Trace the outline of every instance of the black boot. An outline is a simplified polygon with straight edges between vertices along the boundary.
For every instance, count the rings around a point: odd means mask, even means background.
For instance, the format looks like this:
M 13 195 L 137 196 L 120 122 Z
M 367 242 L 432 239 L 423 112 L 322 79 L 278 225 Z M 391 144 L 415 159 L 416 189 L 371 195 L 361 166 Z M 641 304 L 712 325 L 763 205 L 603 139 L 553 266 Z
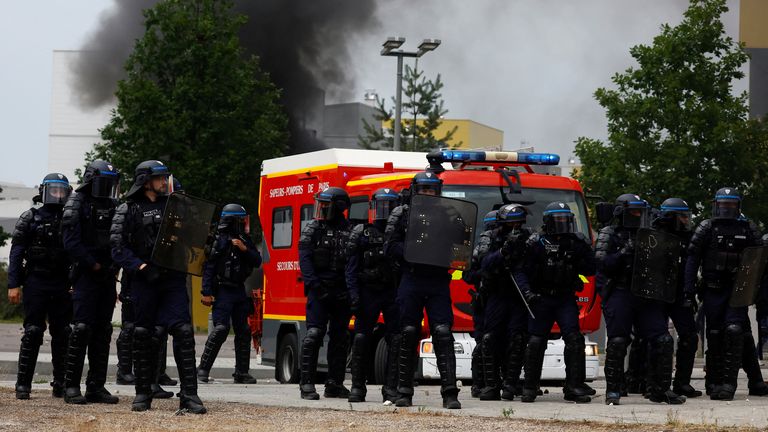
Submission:
M 628 339 L 620 336 L 609 339 L 607 345 L 604 370 L 606 379 L 606 392 L 605 401 L 606 405 L 619 405 L 624 381 L 624 360 L 627 353 Z
M 454 347 L 454 339 L 448 324 L 440 324 L 435 326 L 432 336 L 435 352 L 437 359 L 437 364 L 441 379 L 441 393 L 443 400 L 443 408 L 450 409 L 461 409 L 461 404 L 458 400 L 458 396 L 459 390 L 457 386 L 456 371 L 456 363 Z
M 74 325 L 70 338 L 67 353 L 65 380 L 65 392 L 64 399 L 67 404 L 87 404 L 86 398 L 82 396 L 80 389 L 80 385 L 86 352 L 91 334 L 91 328 L 86 324 L 82 323 L 78 323 Z
M 673 358 L 674 350 L 674 339 L 667 333 L 650 342 L 648 397 L 651 402 L 664 403 L 676 405 L 685 403 L 687 397 L 678 395 L 669 389 L 672 379 Z
M 197 375 L 195 364 L 196 360 L 195 353 L 195 344 L 194 333 L 191 325 L 187 323 L 172 327 L 170 332 L 173 337 L 174 356 L 179 374 L 180 386 L 180 391 L 179 395 L 180 399 L 179 408 L 195 414 L 205 414 L 207 410 L 198 396 L 197 392 L 198 388 Z
M 133 373 L 133 365 L 132 346 L 133 332 L 135 327 L 133 322 L 128 321 L 124 321 L 121 326 L 121 330 L 116 341 L 116 348 L 118 363 L 117 369 L 116 384 L 121 385 L 132 385 L 136 382 Z
M 585 364 L 586 360 L 584 336 L 578 332 L 567 334 L 564 338 L 565 345 L 564 350 L 564 358 L 566 370 L 566 379 L 563 391 L 565 400 L 572 401 L 578 403 L 586 403 L 591 402 L 589 390 L 585 388 L 584 382 L 586 378 Z
M 105 388 L 106 379 L 109 360 L 109 352 L 111 341 L 112 329 L 111 322 L 93 327 L 88 348 L 89 369 L 86 379 L 86 388 L 85 399 L 90 403 L 117 404 L 120 400 L 115 396 L 111 395 Z
M 495 401 L 500 400 L 500 395 L 501 385 L 499 373 L 499 366 L 496 361 L 497 351 L 496 339 L 492 333 L 485 333 L 482 338 L 481 359 L 482 374 L 485 378 L 484 387 L 480 390 L 479 399 L 485 401 Z
M 525 375 L 521 401 L 527 403 L 534 402 L 537 397 L 544 358 L 547 346 L 547 340 L 544 336 L 531 335 L 526 346 L 525 357 Z
M 415 361 L 415 355 L 418 343 L 419 331 L 417 327 L 413 326 L 405 326 L 401 334 L 401 338 L 400 351 L 398 359 L 398 397 L 395 403 L 397 407 L 407 407 L 412 406 L 412 399 L 414 392 L 413 385 Z
M 523 395 L 523 390 L 520 381 L 520 377 L 524 362 L 527 346 L 527 335 L 522 332 L 511 334 L 505 353 L 505 363 L 504 368 L 505 372 L 505 376 L 502 388 L 501 399 L 512 401 L 516 395 Z
M 348 347 L 346 335 L 340 339 L 335 337 L 330 337 L 328 348 L 328 379 L 325 384 L 324 397 L 329 398 L 339 398 L 346 399 L 350 396 L 350 392 L 343 384 L 346 372 L 347 349 Z
M 50 328 L 51 336 L 52 370 L 53 379 L 50 384 L 52 388 L 52 396 L 56 398 L 62 398 L 64 395 L 67 350 L 71 331 L 71 327 L 67 324 L 57 328 L 53 327 Z
M 750 331 L 744 334 L 743 350 L 742 367 L 746 373 L 748 378 L 748 383 L 749 395 L 754 396 L 764 396 L 768 395 L 768 386 L 764 380 L 759 363 L 754 339 Z
M 398 397 L 397 387 L 398 385 L 398 364 L 401 338 L 400 334 L 393 334 L 388 336 L 387 353 L 387 365 L 385 381 L 384 385 L 382 387 L 382 392 L 383 402 L 388 401 L 395 403 Z
M 15 388 L 15 394 L 17 399 L 23 400 L 30 399 L 31 387 L 40 346 L 43 341 L 43 328 L 33 325 L 26 325 L 20 347 L 18 365 L 17 380 Z
M 707 348 L 705 354 L 705 367 L 706 371 L 705 378 L 705 388 L 706 394 L 711 396 L 715 388 L 722 386 L 723 374 L 724 348 L 723 332 L 719 329 L 712 329 L 707 331 Z
M 482 355 L 482 345 L 481 338 L 476 339 L 476 344 L 472 352 L 471 366 L 472 372 L 472 377 L 471 396 L 474 398 L 479 398 L 481 389 L 485 386 L 483 378 L 481 357 Z
M 132 403 L 132 411 L 145 411 L 151 409 L 152 397 L 152 391 L 151 387 L 154 381 L 154 372 L 156 369 L 156 338 L 153 337 L 153 331 L 147 328 L 141 327 L 136 327 L 134 331 L 133 344 L 134 374 L 135 372 L 135 397 Z
M 156 359 L 154 363 L 153 379 L 151 385 L 152 399 L 168 399 L 173 397 L 174 393 L 166 390 L 161 387 L 160 378 L 161 373 L 164 373 L 165 365 L 165 361 L 167 353 L 167 344 L 168 334 L 164 326 L 156 326 L 154 335 L 153 336 L 153 350 L 156 354 Z
M 350 366 L 352 378 L 352 384 L 348 401 L 352 403 L 365 402 L 365 398 L 367 393 L 366 380 L 365 354 L 367 347 L 367 336 L 362 333 L 355 333 L 353 341 L 351 355 L 351 362 Z
M 690 381 L 694 364 L 696 351 L 698 346 L 698 336 L 695 332 L 690 334 L 681 334 L 678 339 L 678 344 L 675 365 L 675 373 L 672 391 L 677 394 L 685 396 L 688 398 L 693 398 L 702 396 L 702 392 L 695 389 L 691 386 Z
M 242 334 L 235 334 L 234 342 L 235 346 L 235 370 L 233 374 L 234 382 L 236 384 L 257 384 L 257 380 L 249 374 L 251 344 L 250 329 L 246 329 L 249 331 Z
M 222 345 L 225 341 L 229 332 L 229 327 L 221 324 L 217 324 L 208 336 L 201 358 L 199 366 L 197 369 L 197 378 L 200 382 L 207 383 L 210 381 L 209 375 L 210 371 Z
M 743 330 L 740 324 L 732 323 L 727 325 L 723 345 L 724 350 L 723 357 L 723 362 L 722 385 L 715 388 L 710 396 L 711 400 L 722 400 L 729 401 L 733 399 L 737 386 L 738 373 L 742 365 L 744 335 Z
M 644 394 L 646 389 L 646 364 L 648 359 L 647 340 L 637 337 L 632 342 L 629 351 L 628 367 L 625 373 L 625 384 L 626 392 L 630 394 Z
M 324 330 L 314 327 L 308 329 L 306 334 L 302 342 L 301 352 L 300 377 L 300 394 L 302 399 L 309 400 L 319 400 L 319 395 L 316 390 L 315 383 L 316 377 L 317 363 L 319 350 L 324 336 Z
M 158 369 L 157 384 L 159 385 L 174 386 L 178 385 L 178 381 L 170 377 L 166 372 L 167 366 L 167 332 L 164 332 L 162 340 L 160 340 L 158 364 Z

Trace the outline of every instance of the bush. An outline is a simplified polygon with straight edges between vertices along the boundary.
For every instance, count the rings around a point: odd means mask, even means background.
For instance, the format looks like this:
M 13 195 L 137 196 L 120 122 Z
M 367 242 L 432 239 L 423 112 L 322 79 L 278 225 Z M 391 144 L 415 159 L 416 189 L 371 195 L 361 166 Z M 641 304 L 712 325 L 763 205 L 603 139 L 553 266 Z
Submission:
M 4 263 L 0 263 L 0 287 L 5 287 L 6 289 L 0 296 L 0 320 L 19 320 L 23 318 L 23 312 L 22 305 L 12 305 L 8 302 L 7 291 L 7 280 L 8 276 L 7 271 L 7 265 Z

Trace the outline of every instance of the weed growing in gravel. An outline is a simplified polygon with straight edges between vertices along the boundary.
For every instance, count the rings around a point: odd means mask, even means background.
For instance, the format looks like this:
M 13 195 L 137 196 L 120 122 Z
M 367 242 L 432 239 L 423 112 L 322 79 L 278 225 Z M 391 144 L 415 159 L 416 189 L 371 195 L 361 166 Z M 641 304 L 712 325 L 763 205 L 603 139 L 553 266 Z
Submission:
M 670 410 L 667 411 L 666 418 L 666 425 L 673 427 L 679 427 L 683 425 L 683 423 L 680 419 L 680 414 L 678 410 L 674 410 L 674 411 L 670 409 Z
M 514 413 L 514 409 L 512 408 L 503 408 L 501 412 L 503 417 L 506 418 L 510 418 Z

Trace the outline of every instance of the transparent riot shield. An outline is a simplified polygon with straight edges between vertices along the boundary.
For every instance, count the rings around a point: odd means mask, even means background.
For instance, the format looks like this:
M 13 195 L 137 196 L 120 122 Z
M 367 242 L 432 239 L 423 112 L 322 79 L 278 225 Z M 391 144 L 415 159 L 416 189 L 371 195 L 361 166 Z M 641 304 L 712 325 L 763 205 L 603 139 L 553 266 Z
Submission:
M 745 248 L 741 255 L 740 264 L 736 272 L 734 284 L 729 303 L 730 307 L 742 307 L 754 304 L 757 297 L 768 257 L 768 246 L 757 246 Z
M 205 249 L 210 240 L 218 221 L 219 211 L 216 203 L 177 192 L 170 195 L 167 202 L 159 232 L 152 254 L 152 262 L 159 266 L 185 273 L 201 276 L 205 259 Z
M 472 254 L 477 216 L 477 207 L 475 203 L 451 198 L 425 195 L 414 195 L 411 200 L 404 252 L 405 260 L 411 263 L 431 265 L 441 267 L 463 270 L 469 267 Z
M 635 296 L 671 303 L 675 301 L 679 280 L 682 246 L 680 238 L 672 234 L 652 229 L 642 228 L 637 231 L 631 290 Z

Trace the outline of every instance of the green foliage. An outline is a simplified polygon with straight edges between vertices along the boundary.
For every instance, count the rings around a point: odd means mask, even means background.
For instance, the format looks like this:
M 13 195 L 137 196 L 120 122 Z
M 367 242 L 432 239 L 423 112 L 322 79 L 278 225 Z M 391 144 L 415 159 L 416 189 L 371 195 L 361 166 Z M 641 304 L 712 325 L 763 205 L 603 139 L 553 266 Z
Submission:
M 585 137 L 577 138 L 575 152 L 584 166 L 577 176 L 587 191 L 611 200 L 623 192 L 637 193 L 655 205 L 672 195 L 683 198 L 703 215 L 709 214 L 711 197 L 719 187 L 728 186 L 739 188 L 748 198 L 762 195 L 766 187 L 759 180 L 766 164 L 768 130 L 762 122 L 748 119 L 747 94 L 733 95 L 732 81 L 743 78 L 742 67 L 749 57 L 739 44 L 726 34 L 720 18 L 727 10 L 724 0 L 691 0 L 682 22 L 674 27 L 665 24 L 650 46 L 638 45 L 629 50 L 638 65 L 613 76 L 614 89 L 599 88 L 595 93 L 596 100 L 605 108 L 608 121 L 608 143 Z M 745 212 L 753 219 L 768 221 L 768 208 L 753 200 L 746 199 Z
M 137 43 L 126 64 L 127 78 L 119 83 L 117 93 L 118 105 L 101 134 L 103 140 L 87 156 L 88 160 L 99 158 L 109 160 L 128 177 L 132 176 L 135 166 L 143 160 L 158 159 L 166 163 L 188 193 L 223 203 L 237 201 L 253 212 L 257 206 L 260 169 L 262 160 L 281 156 L 287 147 L 287 118 L 279 104 L 279 91 L 271 82 L 269 76 L 260 69 L 257 58 L 247 56 L 239 45 L 238 32 L 246 17 L 234 14 L 231 0 L 167 0 L 145 11 L 145 34 Z
M 0 294 L 0 320 L 17 320 L 23 318 L 23 308 L 21 304 L 15 305 L 11 305 L 8 301 L 7 293 L 8 281 L 7 265 L 4 263 L 0 263 L 0 287 L 4 287 L 2 294 Z
M 463 142 L 451 143 L 458 127 L 456 126 L 440 137 L 435 136 L 435 132 L 440 126 L 443 118 L 448 111 L 444 106 L 441 90 L 444 86 L 439 73 L 434 81 L 427 79 L 416 63 L 416 67 L 405 66 L 401 123 L 401 151 L 409 151 L 424 152 L 443 147 L 459 147 Z M 379 149 L 392 150 L 394 145 L 394 109 L 386 109 L 385 100 L 377 96 L 376 103 L 377 112 L 374 116 L 375 123 L 371 124 L 363 119 L 366 136 L 358 138 L 360 146 L 367 149 Z M 382 122 L 392 127 L 381 128 Z M 396 98 L 392 97 L 392 105 L 395 106 Z
M 0 247 L 5 246 L 7 242 L 7 241 L 11 236 L 11 234 L 4 231 L 4 230 L 0 225 Z M 1 186 L 0 189 L 0 194 L 1 194 L 3 190 Z

